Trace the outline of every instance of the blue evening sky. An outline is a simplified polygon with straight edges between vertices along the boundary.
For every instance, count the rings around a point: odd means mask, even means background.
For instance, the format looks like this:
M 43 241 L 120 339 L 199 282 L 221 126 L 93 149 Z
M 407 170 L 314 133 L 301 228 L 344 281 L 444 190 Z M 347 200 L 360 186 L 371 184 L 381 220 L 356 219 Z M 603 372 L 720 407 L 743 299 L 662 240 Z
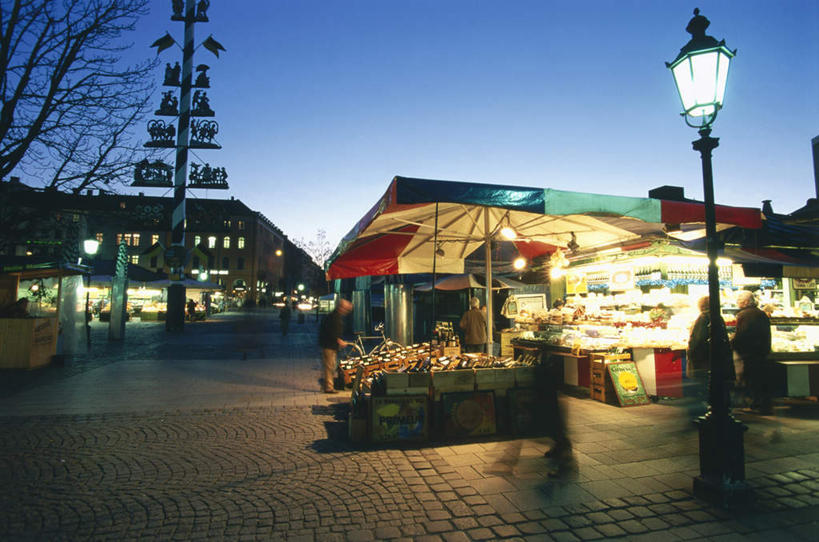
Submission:
M 630 196 L 646 196 L 648 189 L 665 184 L 683 186 L 688 197 L 702 199 L 701 160 L 690 144 L 698 136 L 678 115 L 681 108 L 670 71 L 664 66 L 690 38 L 684 29 L 696 6 L 712 21 L 708 33 L 739 50 L 731 68 L 725 102 L 712 134 L 721 140 L 713 160 L 717 203 L 760 207 L 762 199 L 771 199 L 776 212 L 791 212 L 815 196 L 810 141 L 819 134 L 819 3 L 815 0 L 686 2 L 675 0 L 640 1 L 396 0 L 211 0 L 210 22 L 195 25 L 197 45 L 211 33 L 228 50 L 218 59 L 200 47 L 194 61 L 211 65 L 210 102 L 220 126 L 221 151 L 196 151 L 200 160 L 228 169 L 230 192 L 210 191 L 207 197 L 237 197 L 278 225 L 292 239 L 314 239 L 317 229 L 325 229 L 333 247 L 382 194 L 394 175 L 542 187 Z M 169 21 L 171 1 L 153 1 L 150 15 L 139 23 L 133 54 L 154 55 L 148 44 L 168 31 L 182 43 L 182 23 Z M 181 50 L 172 47 L 161 54 L 162 64 L 181 60 Z

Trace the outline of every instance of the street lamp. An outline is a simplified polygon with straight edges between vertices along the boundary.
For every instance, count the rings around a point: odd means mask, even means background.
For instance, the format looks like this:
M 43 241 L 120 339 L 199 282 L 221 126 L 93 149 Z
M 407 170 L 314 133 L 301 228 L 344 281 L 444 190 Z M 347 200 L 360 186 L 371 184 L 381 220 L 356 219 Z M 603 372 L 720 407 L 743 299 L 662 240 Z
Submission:
M 692 36 L 673 62 L 665 64 L 672 72 L 683 107 L 682 115 L 688 125 L 698 129 L 701 138 L 693 143 L 693 148 L 701 154 L 703 178 L 707 252 L 710 321 L 709 334 L 710 370 L 709 376 L 708 411 L 696 420 L 699 430 L 700 475 L 694 478 L 694 495 L 723 504 L 744 498 L 750 492 L 745 480 L 743 432 L 748 428 L 731 416 L 728 381 L 732 373 L 731 368 L 733 361 L 724 321 L 720 313 L 719 280 L 717 261 L 718 242 L 716 226 L 711 153 L 718 145 L 719 139 L 710 137 L 711 128 L 722 105 L 730 62 L 737 52 L 727 49 L 725 43 L 705 34 L 710 22 L 696 10 L 686 29 Z
M 98 250 L 100 242 L 96 239 L 87 239 L 83 241 L 83 249 L 86 255 L 90 256 L 91 262 L 87 276 L 86 298 L 85 309 L 85 318 L 86 336 L 87 348 L 89 351 L 91 346 L 90 329 L 90 321 L 91 317 L 89 311 L 90 297 L 91 275 L 93 271 L 93 260 Z

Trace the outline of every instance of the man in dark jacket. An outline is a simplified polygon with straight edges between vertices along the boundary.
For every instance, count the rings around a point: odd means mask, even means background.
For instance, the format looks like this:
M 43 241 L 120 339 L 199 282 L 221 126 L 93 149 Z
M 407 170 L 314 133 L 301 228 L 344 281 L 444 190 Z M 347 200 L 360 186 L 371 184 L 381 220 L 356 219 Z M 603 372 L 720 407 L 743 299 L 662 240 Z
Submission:
M 736 332 L 732 344 L 733 350 L 743 364 L 743 378 L 751 397 L 751 407 L 763 414 L 771 414 L 773 410 L 773 392 L 771 384 L 772 370 L 768 358 L 771 348 L 771 338 L 770 321 L 765 313 L 758 308 L 752 292 L 748 291 L 741 291 L 737 298 L 737 305 L 740 310 L 737 314 Z
M 322 356 L 324 377 L 323 384 L 325 393 L 337 393 L 334 387 L 334 373 L 336 366 L 336 361 L 339 348 L 345 347 L 348 343 L 341 338 L 343 333 L 344 325 L 344 317 L 352 311 L 352 304 L 348 300 L 340 299 L 335 309 L 325 317 L 321 324 L 319 334 L 319 342 L 322 352 Z
M 694 388 L 693 395 L 701 399 L 705 399 L 707 395 L 708 379 L 708 373 L 710 369 L 710 325 L 709 296 L 703 296 L 698 301 L 699 315 L 692 327 L 689 339 L 687 353 L 686 376 L 692 380 Z
M 486 330 L 486 322 L 484 314 L 479 308 L 480 302 L 478 298 L 472 297 L 470 301 L 471 308 L 462 317 L 459 324 L 465 335 L 464 342 L 464 351 L 468 353 L 473 353 L 484 352 L 487 339 Z

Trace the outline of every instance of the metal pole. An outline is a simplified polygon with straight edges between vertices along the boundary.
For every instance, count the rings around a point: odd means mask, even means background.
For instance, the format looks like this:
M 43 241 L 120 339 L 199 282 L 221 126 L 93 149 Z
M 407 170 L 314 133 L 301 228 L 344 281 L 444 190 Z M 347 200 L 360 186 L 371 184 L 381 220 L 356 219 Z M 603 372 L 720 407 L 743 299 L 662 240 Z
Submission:
M 435 210 L 434 227 L 433 259 L 432 282 L 432 319 L 429 336 L 432 336 L 435 330 L 436 320 L 436 271 L 437 253 L 438 247 L 437 243 L 438 223 L 438 217 L 439 203 L 436 202 Z
M 89 311 L 90 295 L 91 276 L 90 272 L 86 274 L 87 280 L 86 294 L 85 313 L 86 343 L 87 341 L 87 351 L 90 351 L 91 346 L 90 325 L 91 316 Z
M 725 325 L 720 313 L 719 278 L 717 262 L 718 251 L 711 154 L 719 143 L 719 139 L 710 137 L 711 130 L 703 127 L 700 131 L 700 139 L 692 143 L 694 149 L 701 154 L 703 178 L 706 231 L 706 250 L 709 261 L 708 274 L 710 322 L 709 331 L 710 374 L 709 379 L 709 411 L 696 420 L 699 430 L 700 475 L 694 479 L 694 491 L 696 495 L 712 501 L 724 502 L 743 499 L 748 492 L 745 482 L 743 433 L 748 428 L 730 415 L 729 380 L 734 373 L 731 369 L 733 362 Z
M 492 292 L 491 286 L 492 284 L 492 266 L 491 243 L 490 216 L 489 218 L 490 208 L 486 206 L 484 217 L 485 245 L 485 263 L 486 285 L 486 311 L 487 339 L 487 354 L 493 354 L 493 315 Z
M 175 267 L 170 269 L 172 281 L 168 289 L 166 320 L 166 331 L 184 331 L 186 291 L 184 284 L 185 255 L 185 222 L 186 214 L 185 201 L 189 136 L 194 40 L 194 28 L 195 0 L 186 0 L 184 28 L 183 64 L 182 69 L 180 103 L 180 112 L 178 122 L 176 153 L 176 163 L 172 220 L 172 246 L 177 247 L 177 255 L 183 255 L 182 260 Z

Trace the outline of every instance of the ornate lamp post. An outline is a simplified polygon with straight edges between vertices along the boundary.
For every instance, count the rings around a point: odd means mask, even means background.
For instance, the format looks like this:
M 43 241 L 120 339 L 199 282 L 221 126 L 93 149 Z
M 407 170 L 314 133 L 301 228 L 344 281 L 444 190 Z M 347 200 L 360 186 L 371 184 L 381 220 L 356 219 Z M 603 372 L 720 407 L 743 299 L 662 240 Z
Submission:
M 93 272 L 93 262 L 99 247 L 100 242 L 96 239 L 87 239 L 83 241 L 83 252 L 91 258 L 91 266 L 89 266 L 89 272 L 87 275 L 85 315 L 86 343 L 89 351 L 91 346 L 90 331 L 90 322 L 91 316 L 89 311 L 90 297 L 91 276 Z
M 696 10 L 686 29 L 693 37 L 680 51 L 676 59 L 666 65 L 672 72 L 683 106 L 683 116 L 688 125 L 698 129 L 701 138 L 693 142 L 693 148 L 701 154 L 703 178 L 706 232 L 706 248 L 709 261 L 708 272 L 710 321 L 709 338 L 710 357 L 709 402 L 708 412 L 696 420 L 699 430 L 700 475 L 695 477 L 693 487 L 695 495 L 724 504 L 744 497 L 749 492 L 745 480 L 743 432 L 748 428 L 731 416 L 729 394 L 729 380 L 733 361 L 724 321 L 720 313 L 719 284 L 717 261 L 718 242 L 716 225 L 711 154 L 718 145 L 718 138 L 710 138 L 711 128 L 722 105 L 730 63 L 736 52 L 728 49 L 725 43 L 705 34 L 710 22 Z

